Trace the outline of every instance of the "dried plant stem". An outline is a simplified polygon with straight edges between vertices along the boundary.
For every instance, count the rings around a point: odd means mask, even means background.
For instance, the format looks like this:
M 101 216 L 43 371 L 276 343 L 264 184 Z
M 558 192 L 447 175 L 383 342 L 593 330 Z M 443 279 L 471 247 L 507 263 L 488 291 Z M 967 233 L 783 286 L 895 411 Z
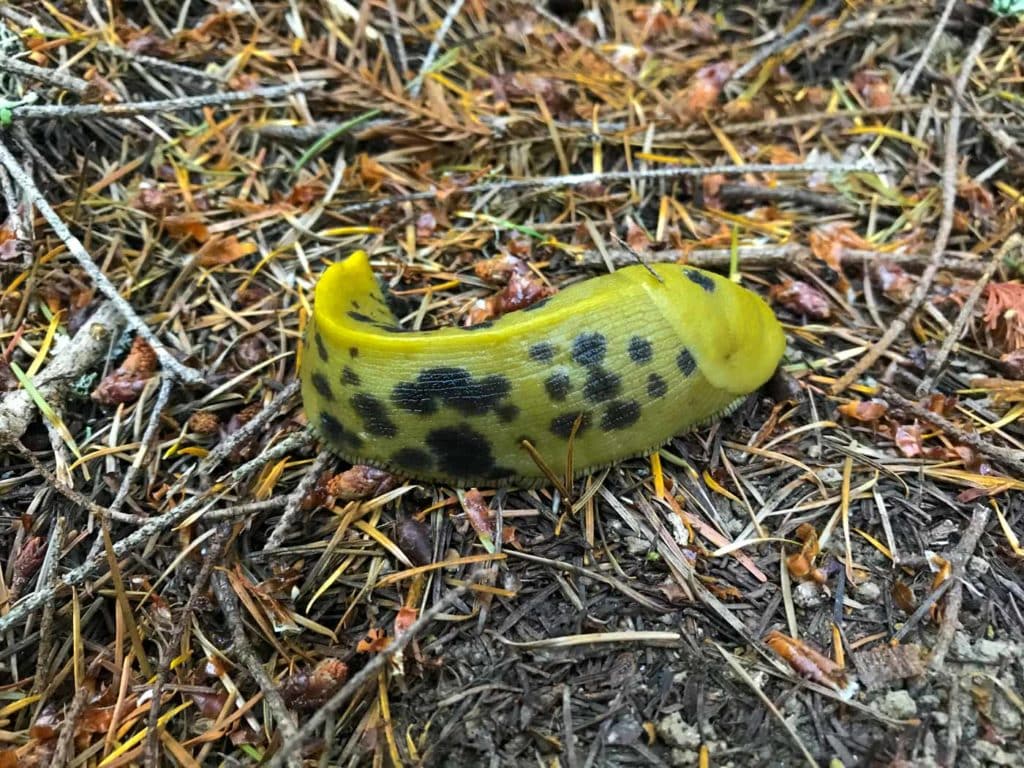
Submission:
M 458 190 L 458 194 L 495 193 L 542 189 L 554 189 L 592 184 L 608 184 L 624 181 L 651 179 L 697 178 L 715 174 L 734 175 L 765 173 L 798 173 L 817 172 L 836 173 L 874 171 L 876 167 L 862 162 L 852 163 L 809 163 L 771 164 L 717 165 L 699 167 L 691 166 L 679 166 L 642 170 L 597 172 L 522 179 L 501 179 L 469 185 Z M 337 213 L 342 215 L 381 209 L 411 201 L 433 199 L 438 196 L 437 189 L 383 198 L 373 202 L 355 204 L 343 207 Z
M 227 523 L 220 523 L 204 554 L 201 568 L 195 579 L 188 599 L 174 625 L 174 629 L 162 651 L 157 677 L 153 684 L 151 704 L 148 719 L 148 728 L 144 748 L 144 758 L 146 766 L 154 768 L 160 765 L 158 746 L 159 739 L 158 724 L 163 687 L 170 676 L 170 665 L 177 653 L 183 636 L 191 621 L 191 617 L 200 598 L 204 596 L 209 579 L 215 565 L 219 563 L 222 553 L 231 533 L 231 526 Z
M 292 749 L 283 749 L 277 753 L 283 756 L 284 762 L 291 768 L 301 768 L 300 745 L 296 724 L 283 699 L 276 685 L 270 678 L 248 640 L 239 607 L 239 601 L 224 571 L 212 572 L 212 582 L 218 603 L 231 631 L 234 654 L 254 679 L 262 692 L 266 703 L 277 723 L 285 744 L 292 743 L 297 747 Z
M 894 390 L 886 388 L 881 391 L 882 398 L 914 417 L 932 424 L 942 430 L 948 437 L 973 449 L 980 453 L 1001 463 L 1012 469 L 1017 476 L 1024 476 L 1024 451 L 1010 449 L 995 445 L 974 433 L 963 430 L 945 418 L 907 399 Z
M 953 582 L 945 604 L 941 623 L 929 662 L 931 668 L 937 670 L 942 668 L 956 630 L 963 596 L 963 585 L 962 580 L 966 564 L 976 549 L 987 524 L 990 515 L 988 507 L 980 504 L 974 506 L 971 519 L 960 540 L 950 557 L 952 569 L 949 579 Z
M 156 439 L 162 413 L 166 406 L 171 394 L 173 381 L 168 375 L 162 378 L 156 400 L 152 407 L 150 418 L 142 438 L 141 444 L 132 463 L 126 471 L 114 500 L 109 507 L 111 515 L 119 514 L 146 456 L 149 452 Z
M 464 5 L 464 0 L 455 0 L 448 5 L 445 16 L 436 32 L 418 73 L 409 86 L 409 91 L 412 98 L 417 98 L 422 86 L 422 82 L 437 58 L 443 42 L 456 18 Z
M 928 266 L 916 286 L 907 304 L 883 335 L 857 363 L 832 386 L 833 395 L 842 393 L 873 364 L 903 332 L 927 295 L 935 276 L 943 265 L 944 252 L 952 229 L 955 206 L 958 165 L 958 143 L 962 111 L 960 101 L 977 58 L 991 34 L 990 28 L 986 27 L 980 31 L 962 65 L 960 75 L 955 85 L 946 137 L 942 177 L 942 195 L 943 207 Z
M 263 549 L 264 553 L 272 551 L 281 547 L 285 537 L 294 524 L 294 520 L 300 512 L 302 502 L 315 485 L 325 469 L 333 460 L 332 453 L 323 450 L 318 456 L 314 462 L 308 469 L 295 491 L 290 495 L 284 512 L 268 538 Z
M 204 459 L 200 467 L 200 475 L 208 475 L 222 461 L 239 446 L 263 430 L 264 426 L 298 393 L 301 384 L 297 379 L 290 382 L 273 398 L 271 402 L 249 421 L 229 437 L 218 444 Z
M 14 106 L 11 110 L 13 120 L 30 120 L 49 119 L 78 120 L 94 118 L 118 118 L 139 115 L 178 111 L 213 106 L 223 106 L 254 101 L 262 101 L 317 89 L 323 85 L 320 81 L 312 81 L 256 88 L 249 91 L 228 91 L 194 96 L 119 104 L 39 105 Z
M 34 377 L 35 387 L 51 406 L 58 406 L 75 380 L 93 368 L 107 352 L 112 338 L 119 334 L 123 324 L 122 317 L 112 303 L 108 302 L 101 305 L 71 339 L 65 339 L 57 346 L 53 357 L 47 366 Z M 23 388 L 5 394 L 0 400 L 0 447 L 11 445 L 21 438 L 36 413 L 31 395 Z
M 911 93 L 924 68 L 929 60 L 948 24 L 952 11 L 957 4 L 958 0 L 947 0 L 945 7 L 933 30 L 931 35 L 917 61 L 911 71 L 902 77 L 895 88 L 895 94 L 902 96 Z M 964 67 L 968 66 L 965 61 Z
M 267 768 L 281 768 L 287 755 L 297 752 L 322 724 L 368 682 L 414 639 L 440 614 L 447 610 L 469 590 L 468 585 L 461 585 L 451 591 L 418 618 L 409 628 L 375 656 L 316 712 L 301 724 L 294 739 L 286 739 L 279 750 L 267 764 Z
M 930 364 L 928 371 L 916 390 L 917 396 L 922 396 L 933 389 L 936 380 L 941 375 L 950 354 L 962 335 L 973 314 L 974 309 L 990 279 L 1000 267 L 1008 253 L 1021 247 L 1021 236 L 1015 233 L 1008 238 L 998 252 L 989 262 L 984 272 L 980 275 L 966 299 L 952 328 L 947 334 L 939 351 Z
M 40 67 L 13 58 L 5 57 L 0 60 L 0 70 L 5 70 L 21 76 L 48 83 L 80 95 L 87 90 L 89 83 L 82 79 L 57 70 Z
M 192 384 L 201 384 L 204 380 L 202 373 L 180 363 L 169 351 L 137 314 L 129 302 L 120 295 L 116 288 L 94 262 L 81 243 L 71 232 L 60 217 L 44 198 L 32 179 L 16 160 L 4 142 L 0 139 L 0 161 L 7 169 L 13 179 L 21 188 L 30 203 L 36 208 L 98 288 L 110 301 L 129 325 L 151 346 L 165 369 L 178 380 Z

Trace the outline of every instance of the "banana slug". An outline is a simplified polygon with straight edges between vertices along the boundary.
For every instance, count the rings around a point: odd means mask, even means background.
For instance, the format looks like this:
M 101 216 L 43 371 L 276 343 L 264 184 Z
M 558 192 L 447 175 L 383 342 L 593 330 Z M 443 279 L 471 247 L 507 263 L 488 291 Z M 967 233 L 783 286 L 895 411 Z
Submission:
M 448 327 L 429 331 L 406 331 L 397 325 L 362 250 L 327 268 L 316 285 L 313 314 L 307 328 L 300 372 L 303 400 L 309 423 L 331 450 L 348 461 L 379 466 L 403 476 L 453 485 L 539 485 L 546 477 L 521 443 L 527 439 L 556 473 L 564 467 L 572 425 L 581 420 L 572 446 L 577 474 L 651 452 L 675 436 L 727 412 L 772 376 L 786 346 L 782 328 L 768 305 L 754 293 L 718 275 L 678 264 L 635 265 L 573 285 L 527 308 L 469 328 Z

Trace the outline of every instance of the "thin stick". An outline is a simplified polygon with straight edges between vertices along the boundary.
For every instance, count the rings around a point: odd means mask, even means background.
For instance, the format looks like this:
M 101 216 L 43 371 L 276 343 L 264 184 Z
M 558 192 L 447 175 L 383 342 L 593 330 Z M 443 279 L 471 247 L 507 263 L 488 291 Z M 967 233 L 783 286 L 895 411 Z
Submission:
M 463 6 L 465 0 L 456 0 L 451 3 L 441 24 L 437 30 L 417 75 L 409 86 L 410 95 L 414 98 L 418 97 L 424 78 L 436 59 L 443 41 Z
M 280 548 L 300 511 L 302 502 L 315 485 L 326 467 L 333 461 L 333 455 L 328 451 L 322 451 L 308 470 L 293 493 L 289 495 L 288 501 L 284 512 L 268 538 L 263 549 L 264 553 Z
M 11 107 L 13 121 L 47 119 L 79 120 L 100 117 L 122 117 L 184 110 L 210 106 L 218 106 L 278 98 L 295 93 L 315 90 L 323 85 L 321 81 L 292 83 L 258 88 L 247 91 L 230 91 L 177 98 L 116 104 L 44 105 L 30 105 Z
M 56 86 L 80 95 L 88 89 L 89 85 L 87 81 L 58 70 L 54 70 L 36 66 L 20 60 L 7 57 L 0 59 L 0 70 L 4 70 Z
M 267 764 L 267 768 L 281 768 L 287 756 L 296 752 L 310 739 L 318 728 L 349 699 L 356 693 L 388 663 L 394 655 L 398 654 L 440 614 L 445 611 L 470 589 L 465 583 L 451 591 L 422 615 L 402 634 L 375 656 L 316 712 L 302 723 L 294 739 L 286 739 L 274 756 Z
M 945 418 L 907 399 L 894 390 L 886 388 L 881 391 L 881 397 L 914 417 L 932 424 L 958 442 L 966 445 L 984 455 L 1003 463 L 1018 476 L 1024 475 L 1024 451 L 1010 449 L 995 445 L 974 433 L 963 430 Z
M 642 170 L 595 172 L 523 179 L 500 179 L 466 186 L 457 191 L 461 194 L 504 192 L 537 189 L 552 189 L 599 183 L 609 184 L 614 182 L 647 179 L 697 178 L 715 174 L 730 175 L 741 175 L 755 173 L 798 173 L 821 172 L 837 173 L 856 172 L 875 172 L 877 165 L 862 162 L 848 163 L 809 163 L 772 164 L 716 165 L 699 167 L 679 166 Z M 433 199 L 439 195 L 436 189 L 383 198 L 374 202 L 353 204 L 339 209 L 337 213 L 343 215 L 370 210 L 377 210 L 411 201 Z
M 141 445 L 133 461 L 124 475 L 115 498 L 110 507 L 111 514 L 119 513 L 135 480 L 136 476 L 153 444 L 159 427 L 161 415 L 168 402 L 172 389 L 173 382 L 171 377 L 163 377 L 160 386 L 147 427 L 143 435 Z
M 955 206 L 958 159 L 957 149 L 962 111 L 960 101 L 977 58 L 991 35 L 991 29 L 985 26 L 979 33 L 964 61 L 954 89 L 954 94 L 947 131 L 942 176 L 942 195 L 943 207 L 928 266 L 916 286 L 907 304 L 883 335 L 854 366 L 833 385 L 832 394 L 838 394 L 844 391 L 880 357 L 903 332 L 926 296 L 936 275 L 943 264 L 944 253 L 952 228 Z
M 974 309 L 990 279 L 999 268 L 1010 251 L 1020 248 L 1022 241 L 1020 235 L 1013 233 L 1006 241 L 975 283 L 966 299 L 952 328 L 947 334 L 938 353 L 930 364 L 928 371 L 916 390 L 916 395 L 920 397 L 931 391 L 937 379 L 942 373 L 948 358 L 954 347 L 958 342 L 973 314 Z
M 100 290 L 111 302 L 129 325 L 150 344 L 165 369 L 178 380 L 192 384 L 200 384 L 205 380 L 200 372 L 179 362 L 141 319 L 127 300 L 122 297 L 116 288 L 94 262 L 81 243 L 71 232 L 56 212 L 44 198 L 32 179 L 16 160 L 4 142 L 0 138 L 0 161 L 7 169 L 13 179 L 21 188 L 27 199 L 39 212 Z
M 160 765 L 158 749 L 158 722 L 163 688 L 170 675 L 170 665 L 177 653 L 186 629 L 190 625 L 192 616 L 200 599 L 205 597 L 207 583 L 215 565 L 219 563 L 222 552 L 231 532 L 231 526 L 227 523 L 220 523 L 204 555 L 201 568 L 195 579 L 188 599 L 172 630 L 171 636 L 163 647 L 157 676 L 152 688 L 152 697 L 148 720 L 148 726 L 144 748 L 144 761 L 147 766 L 155 767 Z
M 254 678 L 262 693 L 269 710 L 276 720 L 282 737 L 285 743 L 298 742 L 298 733 L 295 722 L 284 701 L 278 688 L 270 678 L 248 640 L 240 612 L 239 600 L 224 571 L 217 571 L 212 574 L 212 582 L 219 606 L 229 625 L 232 636 L 232 652 Z M 282 750 L 277 753 L 283 755 L 285 763 L 292 768 L 301 768 L 302 762 L 299 749 Z
M 963 594 L 963 574 L 968 561 L 977 547 L 989 518 L 989 508 L 979 504 L 974 506 L 971 519 L 957 546 L 949 558 L 952 566 L 952 572 L 949 578 L 953 583 L 945 604 L 941 623 L 928 665 L 935 670 L 941 669 L 956 631 Z
M 301 382 L 297 379 L 290 382 L 278 393 L 266 407 L 234 433 L 211 450 L 200 466 L 200 474 L 205 475 L 212 471 L 219 463 L 240 445 L 255 435 L 261 432 L 266 424 L 299 390 Z
M 952 12 L 958 0 L 947 0 L 946 4 L 941 15 L 932 32 L 931 36 L 917 61 L 911 71 L 901 78 L 895 89 L 895 94 L 901 96 L 909 94 L 913 89 L 922 72 L 944 32 Z

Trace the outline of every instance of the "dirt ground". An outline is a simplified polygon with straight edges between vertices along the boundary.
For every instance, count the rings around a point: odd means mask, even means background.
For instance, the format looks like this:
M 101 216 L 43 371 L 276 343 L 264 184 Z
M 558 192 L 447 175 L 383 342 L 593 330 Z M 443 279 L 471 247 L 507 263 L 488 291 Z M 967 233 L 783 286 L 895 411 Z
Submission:
M 225 766 L 1024 766 L 1024 429 L 1024 249 L 1019 233 L 1024 203 L 1024 24 L 1004 2 L 512 2 L 51 0 L 0 8 L 0 766 Z M 637 262 L 683 262 L 726 274 L 769 299 L 789 340 L 779 373 L 727 418 L 569 485 L 560 476 L 536 490 L 470 489 L 411 482 L 333 457 L 308 429 L 297 379 L 315 283 L 327 264 L 364 248 L 403 328 L 473 325 L 528 307 L 559 288 Z

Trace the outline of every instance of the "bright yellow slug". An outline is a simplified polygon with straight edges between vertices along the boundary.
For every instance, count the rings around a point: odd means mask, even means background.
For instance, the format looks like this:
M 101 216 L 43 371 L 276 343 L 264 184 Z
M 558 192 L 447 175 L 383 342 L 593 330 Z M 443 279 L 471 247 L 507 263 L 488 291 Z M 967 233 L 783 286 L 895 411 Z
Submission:
M 377 465 L 406 476 L 454 485 L 536 485 L 546 477 L 522 444 L 527 439 L 556 473 L 564 465 L 573 424 L 580 419 L 573 446 L 577 474 L 655 450 L 672 437 L 716 418 L 768 380 L 778 366 L 785 344 L 783 330 L 768 305 L 756 294 L 712 273 L 676 264 L 636 265 L 571 286 L 529 308 L 471 328 L 406 331 L 397 326 L 363 251 L 329 267 L 318 282 L 301 369 L 302 393 L 308 420 L 332 450 L 350 462 Z

